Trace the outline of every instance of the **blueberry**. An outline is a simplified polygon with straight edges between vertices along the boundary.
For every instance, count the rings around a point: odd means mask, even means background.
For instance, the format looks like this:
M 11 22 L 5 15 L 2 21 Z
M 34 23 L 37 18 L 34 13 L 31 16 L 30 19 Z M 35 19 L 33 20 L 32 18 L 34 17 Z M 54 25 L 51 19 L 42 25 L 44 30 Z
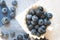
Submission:
M 32 21 L 38 21 L 38 17 L 35 15 L 33 16 L 32 17 Z
M 37 16 L 39 17 L 44 13 L 38 9 L 35 10 Z
M 5 14 L 7 13 L 7 8 L 2 8 L 2 13 Z
M 33 25 L 37 25 L 37 22 L 31 21 L 32 26 Z
M 29 34 L 24 34 L 25 39 L 26 38 L 29 38 Z
M 47 12 L 44 12 L 45 19 L 47 16 Z
M 35 13 L 35 10 L 34 9 L 30 9 L 28 13 L 32 15 L 36 14 Z
M 35 29 L 38 29 L 39 27 L 39 25 L 37 25 L 36 24 Z
M 41 26 L 38 30 L 39 33 L 43 33 L 42 32 L 41 30 L 42 30 Z
M 16 40 L 18 39 L 13 39 Z
M 36 30 L 34 29 L 32 29 L 31 32 L 34 36 L 36 34 Z
M 48 20 L 47 23 L 49 25 L 52 23 Z
M 5 38 L 8 38 L 9 36 L 9 34 L 5 34 Z
M 40 37 L 40 33 L 38 32 L 35 34 L 39 37 Z
M 44 19 L 44 25 L 47 25 L 48 21 L 47 19 Z
M 31 21 L 27 20 L 26 19 L 26 24 L 29 25 L 31 24 Z
M 16 8 L 15 7 L 11 7 L 11 11 L 14 12 L 16 12 Z
M 12 38 L 15 37 L 15 32 L 11 32 L 11 34 L 10 34 Z
M 23 36 L 22 35 L 18 35 L 17 38 L 17 40 L 23 40 Z
M 0 5 L 4 6 L 6 4 L 4 0 L 0 0 Z
M 13 2 L 12 0 L 12 5 L 15 6 L 17 6 L 17 1 L 15 0 Z
M 53 15 L 51 13 L 47 13 L 47 17 L 48 19 L 52 18 Z
M 30 31 L 31 30 L 33 29 L 33 25 L 29 25 L 28 27 Z
M 31 20 L 32 19 L 32 15 L 27 15 L 26 18 L 27 20 Z
M 15 12 L 11 12 L 10 17 L 13 18 L 15 17 Z
M 38 32 L 43 34 L 44 33 L 46 32 L 45 27 L 46 26 L 41 26 L 38 30 Z
M 39 19 L 38 23 L 39 25 L 43 25 L 43 19 Z
M 42 25 L 41 28 L 45 29 L 45 27 L 46 26 Z
M 45 9 L 41 6 L 40 6 L 37 8 L 41 11 L 43 11 Z
M 9 22 L 9 21 L 8 17 L 3 17 L 2 20 L 2 24 L 8 24 Z

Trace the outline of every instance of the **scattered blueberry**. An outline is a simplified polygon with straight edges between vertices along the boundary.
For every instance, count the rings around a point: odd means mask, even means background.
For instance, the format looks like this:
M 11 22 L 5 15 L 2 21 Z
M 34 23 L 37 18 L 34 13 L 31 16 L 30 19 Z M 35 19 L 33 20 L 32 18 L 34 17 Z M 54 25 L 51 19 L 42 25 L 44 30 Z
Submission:
M 2 24 L 8 24 L 9 22 L 9 21 L 8 17 L 3 17 L 2 20 Z
M 24 34 L 25 39 L 26 38 L 29 38 L 29 34 Z
M 22 35 L 18 35 L 17 38 L 17 40 L 23 40 L 23 36 Z
M 15 7 L 11 7 L 11 11 L 14 12 L 16 11 L 16 8 Z
M 15 12 L 11 12 L 10 17 L 13 18 L 15 17 Z
M 7 8 L 2 8 L 2 13 L 5 14 L 7 13 Z
M 15 6 L 17 6 L 17 1 L 15 0 L 13 2 L 12 0 L 12 5 Z

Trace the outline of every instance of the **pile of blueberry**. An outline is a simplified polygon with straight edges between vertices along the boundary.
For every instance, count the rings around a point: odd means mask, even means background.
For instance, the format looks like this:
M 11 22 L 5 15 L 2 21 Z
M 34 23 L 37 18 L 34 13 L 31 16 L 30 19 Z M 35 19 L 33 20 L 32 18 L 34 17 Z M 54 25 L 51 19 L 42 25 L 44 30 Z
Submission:
M 31 40 L 29 36 L 29 34 L 25 34 L 23 35 L 19 35 L 18 34 L 17 39 L 13 39 L 16 40 Z
M 50 19 L 51 19 L 53 15 L 52 14 L 45 11 L 44 12 L 44 8 L 42 6 L 38 6 L 40 7 L 30 9 L 28 12 L 28 14 L 26 16 L 26 23 L 28 28 L 31 32 L 32 34 L 38 36 L 38 37 L 44 34 L 45 33 L 46 33 L 47 26 L 48 27 L 51 23 Z
M 12 4 L 13 6 L 10 10 L 7 6 L 5 0 L 0 0 L 0 26 L 2 26 L 4 24 L 8 24 L 10 20 L 10 19 L 14 18 L 16 14 L 16 10 L 17 2 L 16 0 L 12 1 Z

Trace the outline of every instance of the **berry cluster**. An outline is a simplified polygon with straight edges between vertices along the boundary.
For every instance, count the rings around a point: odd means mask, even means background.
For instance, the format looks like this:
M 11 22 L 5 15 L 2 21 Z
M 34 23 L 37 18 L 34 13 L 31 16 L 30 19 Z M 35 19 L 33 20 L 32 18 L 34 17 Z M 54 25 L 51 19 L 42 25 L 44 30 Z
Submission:
M 33 35 L 37 35 L 38 37 L 45 33 L 46 33 L 46 29 L 48 25 L 49 26 L 51 23 L 49 19 L 51 19 L 53 15 L 51 13 L 45 12 L 43 7 L 39 6 L 39 7 L 32 9 L 29 10 L 27 15 L 26 16 L 26 23 L 29 30 L 30 30 Z
M 17 1 L 16 0 L 12 1 L 13 8 L 12 6 L 11 10 L 10 11 L 6 4 L 5 0 L 0 0 L 0 14 L 1 12 L 0 16 L 0 20 L 2 19 L 1 23 L 0 21 L 0 27 L 2 24 L 8 24 L 10 20 L 10 19 L 15 17 L 16 9 L 15 7 L 17 6 Z

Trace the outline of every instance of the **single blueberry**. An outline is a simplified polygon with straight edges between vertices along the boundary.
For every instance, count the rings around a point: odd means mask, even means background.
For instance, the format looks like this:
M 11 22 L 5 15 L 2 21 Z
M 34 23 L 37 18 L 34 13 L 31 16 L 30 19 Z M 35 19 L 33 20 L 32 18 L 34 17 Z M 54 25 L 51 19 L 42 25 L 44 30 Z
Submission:
M 11 12 L 10 16 L 11 18 L 15 18 L 15 12 Z
M 37 25 L 36 24 L 35 29 L 38 29 L 39 27 L 39 25 Z
M 39 19 L 38 23 L 39 25 L 43 25 L 43 19 Z
M 14 12 L 16 12 L 16 8 L 15 7 L 11 7 L 11 11 Z
M 29 34 L 24 34 L 25 39 L 26 38 L 29 38 Z
M 48 19 L 52 18 L 53 15 L 51 13 L 47 13 L 47 17 Z
M 32 30 L 34 26 L 32 25 L 30 25 L 28 26 L 29 30 Z
M 12 0 L 12 5 L 15 6 L 17 6 L 17 1 L 15 0 L 13 2 Z
M 40 6 L 37 8 L 41 11 L 43 11 L 45 9 L 41 6 Z
M 36 34 L 36 30 L 34 29 L 32 29 L 31 32 L 34 36 Z
M 31 20 L 32 18 L 32 14 L 31 16 L 30 14 L 26 16 L 27 21 L 28 20 Z
M 31 21 L 32 26 L 33 25 L 37 25 L 37 22 Z
M 23 36 L 22 35 L 18 35 L 17 38 L 17 40 L 23 40 Z
M 46 19 L 44 19 L 44 25 L 48 25 L 48 20 Z
M 8 24 L 10 20 L 9 21 L 8 17 L 3 17 L 2 20 L 2 24 Z
M 5 14 L 7 13 L 7 8 L 2 8 L 2 13 Z
M 35 15 L 33 16 L 32 17 L 32 21 L 38 21 L 38 17 Z
M 38 32 L 35 34 L 39 37 L 40 37 L 40 33 Z
M 30 9 L 28 13 L 32 15 L 36 14 L 35 13 L 35 10 L 34 9 Z

